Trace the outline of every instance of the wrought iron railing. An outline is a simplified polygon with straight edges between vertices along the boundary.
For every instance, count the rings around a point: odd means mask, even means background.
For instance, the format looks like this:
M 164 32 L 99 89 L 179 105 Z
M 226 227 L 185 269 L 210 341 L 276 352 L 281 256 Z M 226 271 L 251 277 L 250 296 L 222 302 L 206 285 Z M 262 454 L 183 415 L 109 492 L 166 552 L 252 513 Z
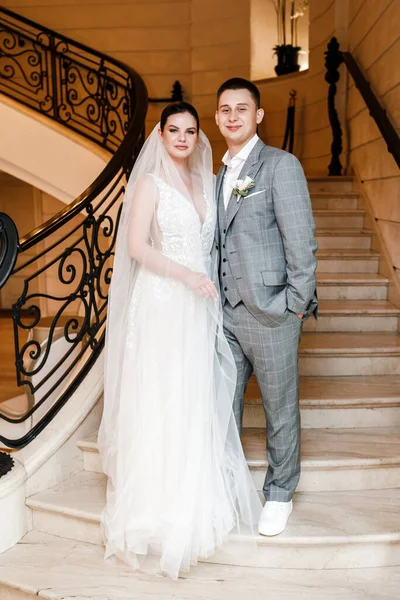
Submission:
M 144 124 L 147 107 L 147 92 L 143 81 L 137 73 L 124 64 L 19 16 L 6 9 L 0 8 L 0 92 L 82 135 L 113 153 L 111 159 L 97 179 L 76 199 L 48 221 L 18 240 L 17 227 L 8 216 L 0 213 L 0 287 L 12 284 L 17 298 L 12 307 L 17 383 L 26 391 L 26 403 L 22 410 L 5 409 L 0 402 L 0 422 L 23 426 L 24 431 L 16 437 L 0 434 L 0 442 L 11 448 L 21 448 L 35 438 L 55 417 L 84 379 L 99 356 L 104 344 L 108 293 L 116 238 L 126 178 L 144 140 Z
M 390 121 L 384 109 L 372 90 L 370 84 L 350 52 L 341 51 L 337 40 L 334 36 L 329 43 L 325 56 L 325 63 L 326 71 L 325 80 L 329 83 L 328 100 L 328 113 L 332 131 L 331 160 L 328 168 L 330 176 L 342 175 L 342 168 L 340 157 L 342 150 L 342 130 L 335 104 L 335 98 L 337 90 L 337 84 L 341 78 L 339 68 L 341 64 L 345 64 L 367 106 L 387 145 L 388 150 L 393 156 L 398 166 L 400 166 L 400 140 L 397 131 Z

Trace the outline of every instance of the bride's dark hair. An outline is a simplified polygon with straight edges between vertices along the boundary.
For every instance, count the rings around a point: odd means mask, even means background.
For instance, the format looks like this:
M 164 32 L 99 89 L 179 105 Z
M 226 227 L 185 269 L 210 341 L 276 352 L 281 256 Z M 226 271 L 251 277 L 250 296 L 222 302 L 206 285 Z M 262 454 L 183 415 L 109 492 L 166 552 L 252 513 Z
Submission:
M 184 101 L 180 101 L 172 103 L 165 107 L 161 115 L 160 124 L 161 131 L 164 131 L 165 126 L 168 119 L 171 115 L 184 113 L 188 113 L 192 115 L 195 119 L 197 124 L 197 130 L 200 131 L 200 126 L 199 117 L 197 111 L 194 106 Z

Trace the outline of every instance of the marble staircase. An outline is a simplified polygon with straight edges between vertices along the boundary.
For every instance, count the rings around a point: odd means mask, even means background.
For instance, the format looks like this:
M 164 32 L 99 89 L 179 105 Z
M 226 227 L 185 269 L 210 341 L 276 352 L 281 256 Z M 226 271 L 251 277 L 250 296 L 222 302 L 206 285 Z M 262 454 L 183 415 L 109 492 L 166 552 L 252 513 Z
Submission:
M 355 570 L 375 568 L 374 573 L 389 573 L 392 580 L 400 575 L 400 558 L 400 360 L 399 309 L 388 300 L 388 279 L 380 273 L 381 256 L 372 246 L 372 232 L 368 228 L 368 216 L 359 204 L 359 197 L 351 177 L 333 178 L 316 177 L 308 179 L 317 226 L 319 264 L 317 273 L 320 304 L 318 321 L 311 319 L 305 322 L 299 356 L 301 378 L 302 450 L 302 475 L 294 501 L 294 510 L 286 532 L 275 538 L 260 538 L 249 544 L 232 536 L 225 548 L 217 552 L 209 561 L 218 565 L 204 564 L 193 570 L 194 577 L 200 577 L 210 569 L 241 569 L 268 567 L 268 573 L 279 572 L 282 587 L 305 568 L 311 578 L 319 570 L 326 579 L 339 570 L 349 583 Z M 102 472 L 94 434 L 78 442 L 82 461 L 82 470 L 60 484 L 29 497 L 26 503 L 32 522 L 32 530 L 21 543 L 4 555 L 7 565 L 21 557 L 39 564 L 38 549 L 65 555 L 70 569 L 80 571 L 82 557 L 100 577 L 103 569 L 99 520 L 105 501 L 106 478 Z M 265 446 L 265 418 L 256 379 L 251 378 L 246 395 L 243 441 L 246 456 L 257 488 L 261 491 L 266 467 Z M 14 571 L 8 579 L 0 565 L 0 597 L 9 600 L 32 598 L 38 596 L 34 573 L 25 576 L 23 587 Z M 84 598 L 103 598 L 102 593 L 86 591 Z M 351 600 L 352 594 L 344 583 L 342 597 Z M 63 593 L 42 596 L 51 598 L 70 597 L 64 588 Z M 396 598 L 388 594 L 364 597 Z M 295 590 L 284 598 L 299 597 Z M 312 592 L 305 590 L 304 597 L 313 598 Z M 334 595 L 314 596 L 323 600 Z M 244 576 L 252 577 L 250 569 Z

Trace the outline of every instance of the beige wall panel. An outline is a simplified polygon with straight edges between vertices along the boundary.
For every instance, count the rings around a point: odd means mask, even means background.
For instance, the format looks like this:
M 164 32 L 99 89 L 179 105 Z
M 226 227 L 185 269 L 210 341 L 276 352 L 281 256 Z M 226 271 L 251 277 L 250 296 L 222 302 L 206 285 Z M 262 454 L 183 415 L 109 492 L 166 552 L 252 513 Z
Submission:
M 217 142 L 221 141 L 221 135 L 215 121 L 215 119 L 211 118 L 203 118 L 201 121 L 201 128 L 212 143 L 216 141 Z
M 216 94 L 216 89 L 214 93 L 202 95 L 198 95 L 195 97 L 193 102 L 199 114 L 200 120 L 211 116 L 214 118 L 216 107 L 216 101 L 217 103 Z
M 389 117 L 393 125 L 399 130 L 400 126 L 400 82 L 396 87 L 389 92 L 383 96 L 382 101 Z
M 367 107 L 349 121 L 350 140 L 351 148 L 355 149 L 362 145 L 366 144 L 381 137 L 380 131 L 375 123 L 374 119 L 370 116 Z
M 299 104 L 299 111 L 298 109 L 299 116 L 298 120 L 301 125 L 301 131 L 304 133 L 319 131 L 329 126 L 328 108 L 326 99 L 322 99 L 321 101 L 302 107 Z
M 190 96 L 191 92 L 191 83 L 192 83 L 190 74 L 181 73 L 177 72 L 174 76 L 168 75 L 142 75 L 143 78 L 147 86 L 149 97 L 153 98 L 158 97 L 169 97 L 176 77 L 183 86 L 184 93 Z
M 35 219 L 33 199 L 33 188 L 29 185 L 5 173 L 0 173 L 0 211 L 9 215 L 15 223 L 20 237 L 32 230 L 35 226 Z
M 205 94 L 210 95 L 215 94 L 220 85 L 227 79 L 233 77 L 248 77 L 248 69 L 245 67 L 229 67 L 228 69 L 224 69 L 213 71 L 193 73 L 192 86 L 192 92 L 194 100 L 197 95 Z
M 230 18 L 230 15 L 225 15 L 222 24 L 220 18 L 214 18 L 206 22 L 192 23 L 191 30 L 191 41 L 193 47 L 200 47 L 218 44 L 224 45 L 230 43 L 235 43 L 239 45 L 243 45 L 243 52 L 247 53 L 250 51 L 249 32 L 249 15 L 244 15 L 241 17 Z M 220 52 L 225 50 L 221 47 Z
M 303 107 L 299 104 L 296 111 L 295 130 L 296 135 L 305 135 L 323 130 L 329 127 L 326 102 L 321 102 L 316 104 Z M 283 136 L 286 125 L 287 117 L 287 110 L 285 106 L 284 110 L 268 113 L 267 112 L 261 125 L 261 132 L 269 137 Z
M 331 135 L 330 128 L 326 128 L 315 132 L 311 132 L 304 136 L 303 141 L 304 143 L 302 153 L 299 157 L 301 160 L 314 157 L 325 156 L 330 153 Z
M 202 21 L 215 20 L 219 15 L 219 18 L 224 17 L 228 18 L 235 17 L 239 14 L 249 14 L 250 10 L 250 2 L 243 0 L 191 0 L 191 5 L 190 9 L 191 13 L 192 23 L 199 23 Z
M 235 67 L 236 66 L 249 66 L 249 49 L 242 43 L 231 42 L 213 46 L 192 48 L 192 72 L 213 70 L 220 68 L 223 69 L 229 66 Z
M 122 4 L 120 5 L 143 4 L 144 1 L 149 4 L 170 3 L 172 0 L 118 0 L 115 3 L 111 0 L 3 0 L 2 5 L 16 11 L 17 12 L 24 7 L 41 7 L 45 6 L 49 7 L 56 6 L 72 6 L 79 5 L 77 6 L 95 5 L 99 6 L 104 5 L 115 5 Z M 187 3 L 188 0 L 173 0 L 177 3 Z
M 316 21 L 325 13 L 330 9 L 333 4 L 334 4 L 335 0 L 320 0 L 316 1 L 311 0 L 310 5 L 310 23 L 314 23 Z
M 48 194 L 44 192 L 41 192 L 42 202 L 42 213 L 45 218 L 49 218 L 60 210 L 65 207 L 65 204 L 57 199 Z
M 272 113 L 266 113 L 262 122 L 259 127 L 260 136 L 264 139 L 268 139 L 268 143 L 271 138 L 279 137 L 279 136 L 283 138 L 286 125 L 287 112 L 285 108 L 283 110 Z
M 381 96 L 394 87 L 400 80 L 400 68 L 395 67 L 400 65 L 400 36 L 397 41 L 389 48 L 381 56 L 367 71 L 367 77 L 373 84 L 373 89 L 378 96 Z M 400 20 L 400 8 L 399 10 L 399 22 Z
M 380 18 L 385 11 L 392 0 L 369 0 L 360 12 L 356 16 L 349 26 L 349 36 L 350 42 L 349 47 L 350 51 L 354 51 L 354 50 L 363 38 L 367 36 L 375 24 Z
M 329 35 L 334 31 L 335 27 L 335 18 L 334 3 L 331 3 L 328 9 L 322 12 L 319 17 L 313 18 L 312 22 L 312 26 L 310 28 L 309 45 L 310 51 L 316 47 L 326 40 Z
M 221 20 L 226 18 L 230 19 L 238 17 L 243 18 L 248 18 L 249 12 L 249 5 L 245 2 L 241 2 L 237 0 L 192 0 L 191 5 L 191 16 L 192 22 L 197 24 L 206 21 L 216 21 L 218 14 Z
M 360 93 L 354 84 L 353 80 L 351 80 L 348 88 L 347 109 L 347 116 L 350 121 L 352 119 L 362 111 L 366 109 L 366 105 Z
M 399 113 L 400 107 L 400 101 L 399 94 L 400 96 L 399 82 L 394 87 L 381 96 L 377 95 L 383 106 L 386 110 L 390 118 L 395 125 L 400 125 L 400 117 Z M 357 114 L 366 109 L 366 105 L 362 96 L 353 83 L 349 86 L 347 106 L 347 115 L 349 119 L 353 119 Z M 396 76 L 396 71 L 394 76 Z
M 363 69 L 366 69 L 375 61 L 397 40 L 399 33 L 399 16 L 398 1 L 392 2 L 391 4 L 357 48 L 354 53 L 355 58 L 359 62 Z
M 190 56 L 189 52 L 183 52 L 179 50 L 161 51 L 139 51 L 135 52 L 113 51 L 112 55 L 119 60 L 131 66 L 142 75 L 162 75 L 170 74 L 171 84 L 174 82 L 174 76 L 178 73 L 190 73 L 191 69 Z
M 361 179 L 379 179 L 383 177 L 394 177 L 398 175 L 398 168 L 393 158 L 387 150 L 386 142 L 381 138 L 351 151 L 351 160 L 358 169 Z
M 327 49 L 327 45 L 330 40 L 329 36 L 325 41 L 325 43 L 318 46 L 318 48 L 314 49 L 310 57 L 310 68 L 313 74 L 325 73 L 326 70 L 325 65 L 325 54 L 324 54 Z
M 91 30 L 69 29 L 59 31 L 80 42 L 95 48 L 103 52 L 123 51 L 154 50 L 184 50 L 188 48 L 190 42 L 189 29 L 177 27 L 159 28 L 142 28 L 129 27 L 125 28 L 115 29 L 100 28 Z
M 166 2 L 149 4 L 143 1 L 139 3 L 129 4 L 119 4 L 119 2 L 100 5 L 48 6 L 39 6 L 17 10 L 19 13 L 31 19 L 58 31 L 69 29 L 120 28 L 129 27 L 165 27 L 189 24 L 190 13 L 189 15 L 190 6 L 189 1 L 184 2 Z
M 310 47 L 310 69 L 314 70 L 315 69 L 314 65 L 313 58 L 317 53 L 323 53 L 327 50 L 327 46 L 332 37 L 335 35 L 335 31 L 334 26 L 329 30 L 327 30 L 325 34 L 319 43 Z
M 364 180 L 363 188 L 370 201 L 374 211 L 374 216 L 377 218 L 400 222 L 400 176 L 391 178 L 374 180 L 372 181 Z
M 213 158 L 214 164 L 218 167 L 216 173 L 220 167 L 221 165 L 222 167 L 222 158 L 226 152 L 227 148 L 225 141 L 221 135 L 220 134 L 219 140 L 216 140 L 213 144 Z
M 306 174 L 310 176 L 313 175 L 324 175 L 324 176 L 328 175 L 328 166 L 330 162 L 330 155 L 328 156 L 317 157 L 311 158 L 302 158 L 301 160 L 303 168 Z
M 398 269 L 400 269 L 400 246 L 399 242 L 400 236 L 400 223 L 390 223 L 382 221 L 378 222 L 379 229 L 380 229 L 385 240 L 385 243 L 390 255 L 392 262 L 392 266 L 394 266 Z
M 361 8 L 365 3 L 365 0 L 348 0 L 348 14 L 349 24 L 353 23 L 352 22 L 356 17 L 358 13 Z
M 152 121 L 154 122 L 159 120 L 162 112 L 166 105 L 165 103 L 161 103 L 155 102 L 157 103 L 149 103 L 148 108 L 147 117 L 147 121 Z
M 335 33 L 333 29 L 319 45 L 310 50 L 309 61 L 309 70 L 314 76 L 322 72 L 325 72 L 325 56 L 324 54 L 327 49 L 328 44 Z
M 281 109 L 282 106 L 287 107 L 289 99 L 289 91 L 294 88 L 297 93 L 297 105 L 302 108 L 319 103 L 326 103 L 327 97 L 328 87 L 321 73 L 315 76 L 308 74 L 304 79 L 298 78 L 291 80 L 286 80 L 285 85 L 276 84 L 274 80 L 269 83 L 259 85 L 262 99 L 262 103 L 267 113 L 274 112 Z

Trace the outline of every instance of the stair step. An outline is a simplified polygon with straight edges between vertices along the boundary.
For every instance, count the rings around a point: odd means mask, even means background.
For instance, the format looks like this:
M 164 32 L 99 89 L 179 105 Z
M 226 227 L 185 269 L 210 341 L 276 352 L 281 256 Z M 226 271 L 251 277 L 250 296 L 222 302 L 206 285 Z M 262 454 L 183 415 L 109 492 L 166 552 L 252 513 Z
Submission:
M 389 279 L 380 274 L 360 273 L 325 273 L 319 272 L 317 277 L 318 289 L 318 295 L 321 300 L 337 300 L 341 299 L 354 300 L 386 300 Z
M 305 332 L 302 336 L 299 353 L 299 366 L 300 374 L 304 376 L 331 376 L 372 375 L 391 375 L 400 374 L 400 336 L 396 333 L 311 333 Z
M 365 229 L 335 229 L 321 228 L 316 231 L 316 237 L 319 250 L 337 248 L 346 249 L 350 248 L 357 249 L 370 249 L 372 238 L 372 231 Z
M 400 313 L 400 309 L 396 307 L 388 301 L 372 300 L 344 300 L 321 300 L 318 310 L 319 317 L 317 321 L 313 318 L 307 320 L 304 325 L 304 331 L 337 332 L 342 332 L 359 331 L 357 332 L 379 331 L 394 332 L 398 330 L 398 324 Z
M 294 499 L 294 509 L 285 533 L 273 538 L 255 537 L 256 543 L 247 543 L 245 539 L 232 535 L 224 548 L 216 552 L 209 562 L 257 567 L 280 568 L 289 565 L 293 568 L 327 569 L 387 566 L 400 564 L 400 489 L 391 489 L 384 492 L 373 490 L 365 491 L 296 493 Z M 105 504 L 106 478 L 103 474 L 83 472 L 71 478 L 62 484 L 28 499 L 27 503 L 33 512 L 33 524 L 35 530 L 66 538 L 101 545 L 100 516 Z
M 400 584 L 400 567 L 342 569 L 306 570 L 298 568 L 299 560 L 285 564 L 281 559 L 278 570 L 267 564 L 265 569 L 218 564 L 200 563 L 176 583 L 165 577 L 157 577 L 140 574 L 133 575 L 130 567 L 121 562 L 104 562 L 104 549 L 96 545 L 81 543 L 34 531 L 28 533 L 22 541 L 2 556 L 0 568 L 0 597 L 4 600 L 28 600 L 40 598 L 46 600 L 130 600 L 138 598 L 197 600 L 202 598 L 210 600 L 239 599 L 300 600 L 330 600 L 337 597 L 343 600 L 397 600 Z M 389 557 L 393 559 L 392 549 L 388 543 Z M 252 552 L 259 551 L 255 546 Z
M 302 434 L 302 455 L 301 459 L 302 471 L 298 491 L 339 491 L 400 488 L 400 426 L 392 427 L 348 429 L 303 429 Z M 265 426 L 256 428 L 243 428 L 242 441 L 246 456 L 257 490 L 262 491 L 266 469 L 268 465 L 265 450 L 266 433 Z M 95 435 L 77 443 L 84 453 L 84 468 L 89 472 L 103 473 L 97 447 Z
M 302 431 L 301 458 L 302 471 L 298 488 L 298 492 L 323 491 L 340 491 L 400 488 L 400 425 L 399 427 L 356 429 L 306 429 Z M 243 430 L 242 441 L 248 463 L 258 490 L 262 490 L 266 470 L 268 466 L 265 449 L 266 432 L 264 428 L 249 428 Z
M 369 249 L 347 249 L 329 248 L 327 249 L 318 249 L 317 254 L 318 262 L 317 273 L 377 273 L 379 268 L 380 253 Z
M 326 191 L 312 191 L 310 195 L 313 209 L 330 209 L 328 210 L 337 209 L 341 210 L 344 209 L 356 209 L 359 201 L 359 193 L 351 191 L 344 192 Z
M 308 186 L 311 194 L 321 192 L 350 192 L 354 190 L 354 176 L 335 176 L 331 177 L 317 176 L 307 177 Z
M 365 211 L 361 209 L 315 209 L 313 212 L 317 229 L 318 228 L 363 228 L 364 225 Z
M 300 377 L 300 398 L 301 420 L 302 428 L 359 428 L 400 426 L 400 375 L 389 376 L 322 377 Z M 259 388 L 254 374 L 250 379 L 245 396 L 244 427 L 265 427 L 265 417 Z

